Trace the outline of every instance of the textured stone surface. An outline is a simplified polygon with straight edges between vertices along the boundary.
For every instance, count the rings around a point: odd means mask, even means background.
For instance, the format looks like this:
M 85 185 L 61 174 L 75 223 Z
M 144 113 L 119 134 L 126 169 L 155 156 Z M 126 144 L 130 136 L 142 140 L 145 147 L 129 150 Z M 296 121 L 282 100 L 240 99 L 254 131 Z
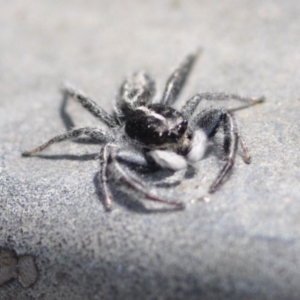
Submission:
M 25 289 L 16 281 L 3 285 L 0 290 L 1 299 L 253 299 L 300 299 L 300 234 L 299 147 L 300 87 L 299 4 L 297 0 L 288 1 L 230 0 L 222 1 L 140 1 L 134 0 L 120 1 L 6 1 L 2 0 L 0 15 L 0 159 L 0 246 L 16 249 L 17 255 L 34 254 L 39 272 L 39 279 L 31 288 Z M 20 152 L 35 146 L 65 129 L 60 110 L 62 100 L 58 90 L 61 83 L 66 80 L 76 83 L 104 107 L 110 111 L 117 87 L 126 75 L 145 67 L 157 78 L 158 91 L 162 91 L 166 78 L 185 55 L 199 46 L 203 48 L 203 53 L 180 100 L 182 101 L 198 91 L 224 91 L 256 96 L 264 94 L 268 100 L 265 104 L 238 112 L 237 119 L 253 155 L 253 163 L 247 167 L 239 157 L 233 173 L 226 185 L 207 202 L 189 203 L 191 199 L 207 188 L 215 176 L 221 164 L 214 154 L 209 154 L 183 182 L 169 189 L 157 188 L 152 189 L 172 199 L 181 199 L 187 203 L 186 211 L 166 213 L 146 213 L 143 205 L 153 209 L 158 207 L 148 202 L 135 200 L 115 188 L 115 210 L 111 213 L 105 212 L 95 186 L 99 163 L 92 156 L 99 151 L 99 146 L 76 143 L 66 143 L 54 146 L 40 157 L 22 158 Z M 97 124 L 96 120 L 74 103 L 69 103 L 67 109 L 78 126 Z M 165 174 L 170 183 L 185 174 L 180 173 L 170 177 L 170 173 L 163 172 L 146 179 L 159 181 Z

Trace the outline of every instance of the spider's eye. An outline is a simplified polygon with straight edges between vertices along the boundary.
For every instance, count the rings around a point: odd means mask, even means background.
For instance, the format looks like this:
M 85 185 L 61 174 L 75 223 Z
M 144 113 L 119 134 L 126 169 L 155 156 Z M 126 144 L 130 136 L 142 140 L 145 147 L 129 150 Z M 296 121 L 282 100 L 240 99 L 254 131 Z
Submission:
M 177 127 L 176 129 L 177 129 L 178 134 L 182 135 L 183 134 L 186 132 L 187 128 L 188 122 L 187 120 L 183 120 Z
M 175 143 L 184 135 L 187 129 L 188 125 L 188 121 L 186 120 L 182 120 L 181 122 L 174 127 L 172 129 L 168 130 L 167 137 L 168 142 Z

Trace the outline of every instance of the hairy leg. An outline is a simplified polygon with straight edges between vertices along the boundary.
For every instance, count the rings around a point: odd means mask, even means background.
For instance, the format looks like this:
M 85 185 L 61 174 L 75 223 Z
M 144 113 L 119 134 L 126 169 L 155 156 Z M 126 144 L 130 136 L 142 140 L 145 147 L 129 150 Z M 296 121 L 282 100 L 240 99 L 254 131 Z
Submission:
M 245 105 L 241 107 L 234 109 L 230 109 L 229 111 L 233 112 L 233 111 L 246 108 L 260 103 L 264 102 L 265 98 L 263 96 L 258 98 L 243 97 L 236 94 L 220 93 L 214 93 L 204 92 L 206 93 L 201 93 L 197 94 L 187 101 L 183 107 L 181 109 L 181 113 L 187 118 L 191 117 L 192 115 L 195 111 L 199 103 L 203 100 L 218 101 L 231 100 L 231 99 L 240 101 L 244 103 L 245 103 Z
M 107 132 L 101 129 L 92 127 L 83 127 L 85 128 L 80 128 L 71 130 L 67 132 L 56 136 L 52 138 L 45 143 L 31 150 L 23 152 L 22 155 L 25 156 L 30 156 L 39 152 L 40 152 L 51 145 L 55 143 L 61 142 L 67 140 L 79 138 L 81 136 L 87 136 L 93 139 L 94 140 L 99 141 L 99 143 L 106 143 L 112 139 L 111 135 Z
M 171 105 L 175 102 L 179 95 L 194 65 L 199 53 L 199 51 L 196 52 L 187 56 L 186 58 L 179 66 L 171 75 L 168 80 L 166 84 L 165 90 L 163 96 L 161 100 L 161 103 L 167 105 Z
M 242 157 L 244 161 L 246 164 L 250 164 L 251 162 L 251 156 L 247 145 L 245 141 L 239 133 L 239 138 L 240 144 L 242 151 Z
M 104 198 L 104 204 L 105 208 L 107 211 L 111 210 L 112 206 L 112 197 L 111 193 L 107 184 L 107 169 L 109 157 L 109 145 L 106 145 L 101 149 L 100 154 L 100 170 L 99 177 L 101 185 L 102 185 Z
M 91 99 L 87 96 L 81 91 L 77 89 L 70 85 L 66 85 L 66 86 L 62 88 L 62 91 L 65 96 L 69 96 L 76 100 L 77 101 L 86 109 L 92 114 L 103 122 L 108 126 L 110 127 L 114 127 L 118 125 L 117 121 L 103 109 Z
M 117 179 L 122 181 L 131 189 L 145 197 L 147 199 L 152 201 L 159 202 L 178 207 L 179 208 L 183 208 L 183 203 L 175 201 L 170 201 L 153 195 L 147 191 L 147 187 L 138 177 L 133 175 L 124 165 L 133 165 L 138 168 L 144 168 L 155 169 L 156 167 L 154 161 L 148 159 L 142 154 L 138 152 L 129 150 L 119 150 L 115 151 L 112 149 L 108 149 L 111 145 L 106 145 L 108 146 L 103 147 L 100 158 L 101 162 L 101 168 L 100 179 L 103 186 L 104 194 L 104 204 L 106 209 L 110 210 L 112 206 L 112 198 L 111 194 L 107 185 L 107 173 L 109 164 L 113 164 L 113 176 Z

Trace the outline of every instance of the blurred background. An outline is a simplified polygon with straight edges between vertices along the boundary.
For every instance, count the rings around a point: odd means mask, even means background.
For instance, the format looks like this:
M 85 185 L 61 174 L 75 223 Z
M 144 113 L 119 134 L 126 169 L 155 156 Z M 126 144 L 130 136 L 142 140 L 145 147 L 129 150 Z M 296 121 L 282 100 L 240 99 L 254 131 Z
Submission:
M 298 185 L 300 174 L 299 136 L 300 62 L 300 6 L 298 1 L 242 0 L 209 1 L 205 0 L 119 1 L 100 0 L 2 1 L 0 15 L 0 232 L 0 246 L 14 249 L 20 255 L 28 253 L 34 255 L 39 271 L 39 279 L 32 287 L 25 289 L 16 281 L 5 284 L 0 289 L 0 299 L 277 299 L 300 299 L 300 261 L 299 257 L 300 241 L 300 193 Z M 143 206 L 156 210 L 156 205 L 134 200 L 134 195 L 114 191 L 116 202 L 112 214 L 105 213 L 97 187 L 98 161 L 89 155 L 99 153 L 99 146 L 65 142 L 46 151 L 44 158 L 21 158 L 20 153 L 66 130 L 61 113 L 62 98 L 59 89 L 63 82 L 72 82 L 82 89 L 108 111 L 111 111 L 118 88 L 126 76 L 139 69 L 146 69 L 156 78 L 158 98 L 162 93 L 166 79 L 185 56 L 200 46 L 202 54 L 182 94 L 178 105 L 197 92 L 211 91 L 232 92 L 247 96 L 266 95 L 267 103 L 237 112 L 236 118 L 253 156 L 253 163 L 247 167 L 238 156 L 233 174 L 219 192 L 209 198 L 210 202 L 189 201 L 205 191 L 215 176 L 222 163 L 213 153 L 200 163 L 193 174 L 171 189 L 153 187 L 171 199 L 179 198 L 187 204 L 186 211 L 150 214 Z M 67 110 L 77 126 L 99 125 L 96 120 L 75 103 L 69 102 Z M 174 182 L 185 174 L 176 174 L 166 179 Z M 154 181 L 164 177 L 164 172 L 153 176 Z M 220 103 L 229 107 L 237 106 L 234 102 Z M 204 103 L 202 107 L 220 104 Z

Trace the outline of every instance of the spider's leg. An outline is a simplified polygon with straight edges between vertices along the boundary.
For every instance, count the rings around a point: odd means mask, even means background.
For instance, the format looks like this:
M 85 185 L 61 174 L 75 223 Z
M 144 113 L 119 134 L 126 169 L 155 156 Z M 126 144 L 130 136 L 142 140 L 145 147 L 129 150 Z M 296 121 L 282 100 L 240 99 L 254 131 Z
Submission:
M 133 173 L 128 170 L 129 169 L 123 166 L 126 164 L 134 165 L 137 167 L 147 168 L 151 168 L 156 169 L 157 167 L 153 161 L 148 159 L 143 155 L 134 151 L 126 150 L 120 150 L 111 153 L 110 155 L 113 166 L 116 173 L 114 175 L 121 180 L 132 189 L 142 195 L 147 199 L 152 201 L 159 202 L 178 207 L 179 208 L 183 208 L 184 206 L 182 202 L 174 201 L 170 201 L 151 194 L 147 191 L 147 187 L 138 177 L 133 175 Z M 109 192 L 105 191 L 106 195 L 107 195 L 105 201 L 106 208 L 111 208 L 111 200 Z M 106 172 L 104 169 L 102 177 L 102 182 L 106 182 Z M 107 164 L 104 166 L 106 169 Z
M 226 162 L 225 164 L 219 173 L 216 179 L 210 187 L 208 192 L 213 193 L 221 186 L 228 175 L 234 164 L 238 146 L 238 142 L 239 138 L 237 126 L 233 116 L 229 111 L 222 109 L 218 110 L 210 110 L 204 111 L 198 114 L 191 125 L 195 128 L 201 128 L 207 136 L 209 138 L 213 137 L 216 133 L 219 128 L 222 127 L 224 131 L 224 142 L 223 147 L 226 157 Z
M 192 116 L 200 102 L 203 99 L 200 94 L 197 94 L 191 98 L 183 105 L 181 109 L 181 113 L 183 114 L 186 119 L 188 119 Z
M 244 106 L 227 110 L 232 112 L 238 110 L 242 109 L 261 103 L 265 101 L 265 97 L 263 96 L 257 98 L 245 97 L 236 94 L 222 93 L 214 93 L 207 92 L 203 93 L 199 93 L 194 96 L 186 102 L 184 106 L 181 108 L 181 112 L 188 118 L 189 117 L 193 114 L 201 100 L 218 101 L 231 100 L 237 100 L 242 102 L 245 104 Z
M 112 138 L 110 134 L 102 129 L 93 127 L 83 127 L 85 128 L 80 128 L 71 130 L 67 132 L 56 136 L 52 138 L 45 143 L 31 150 L 23 152 L 22 155 L 25 156 L 30 156 L 39 152 L 40 152 L 49 146 L 55 143 L 61 142 L 66 140 L 79 138 L 81 136 L 87 136 L 100 143 L 105 143 L 110 142 Z
M 167 105 L 171 105 L 175 102 L 181 91 L 185 83 L 187 78 L 191 71 L 194 65 L 199 53 L 199 51 L 196 52 L 191 54 L 186 57 L 186 58 L 179 66 L 171 75 L 167 81 L 163 96 L 160 102 L 163 104 Z
M 106 145 L 101 149 L 100 156 L 100 171 L 99 176 L 100 182 L 103 188 L 104 200 L 104 204 L 105 208 L 107 211 L 111 210 L 112 204 L 112 198 L 111 193 L 107 184 L 107 169 L 110 153 L 109 155 L 109 150 L 108 145 Z
M 100 158 L 100 181 L 103 187 L 104 199 L 104 205 L 107 210 L 111 210 L 112 206 L 112 197 L 111 193 L 107 184 L 107 172 L 108 164 L 113 162 L 119 164 L 123 163 L 133 165 L 140 168 L 145 168 L 150 169 L 155 167 L 150 161 L 146 159 L 146 157 L 139 152 L 126 150 L 120 150 L 114 151 L 111 149 L 114 145 L 108 144 L 101 149 Z M 130 176 L 128 172 L 121 170 L 121 174 L 115 174 L 115 175 L 127 178 Z M 125 175 L 122 174 L 125 172 Z
M 103 122 L 109 127 L 114 127 L 118 125 L 117 121 L 103 109 L 91 99 L 87 96 L 81 91 L 77 89 L 70 85 L 67 85 L 61 89 L 65 97 L 69 96 L 76 100 L 77 101 L 86 109 L 92 114 Z
M 135 73 L 130 77 L 126 79 L 120 87 L 119 94 L 116 100 L 116 105 L 114 109 L 115 114 L 118 118 L 122 120 L 124 118 L 124 114 L 128 113 L 136 108 L 140 106 L 144 106 L 150 103 L 155 93 L 155 82 L 149 74 L 144 71 L 140 71 Z
M 240 134 L 239 133 L 239 138 L 240 144 L 242 151 L 242 157 L 244 161 L 246 164 L 250 164 L 251 162 L 251 157 L 248 147 L 246 143 Z
M 236 100 L 240 101 L 244 103 L 248 106 L 248 105 L 251 106 L 260 103 L 264 102 L 265 98 L 264 96 L 259 97 L 255 98 L 248 97 L 244 97 L 234 93 L 215 92 L 209 93 L 211 92 L 207 92 L 205 93 L 201 93 L 197 94 L 203 99 L 217 101 L 231 100 Z

